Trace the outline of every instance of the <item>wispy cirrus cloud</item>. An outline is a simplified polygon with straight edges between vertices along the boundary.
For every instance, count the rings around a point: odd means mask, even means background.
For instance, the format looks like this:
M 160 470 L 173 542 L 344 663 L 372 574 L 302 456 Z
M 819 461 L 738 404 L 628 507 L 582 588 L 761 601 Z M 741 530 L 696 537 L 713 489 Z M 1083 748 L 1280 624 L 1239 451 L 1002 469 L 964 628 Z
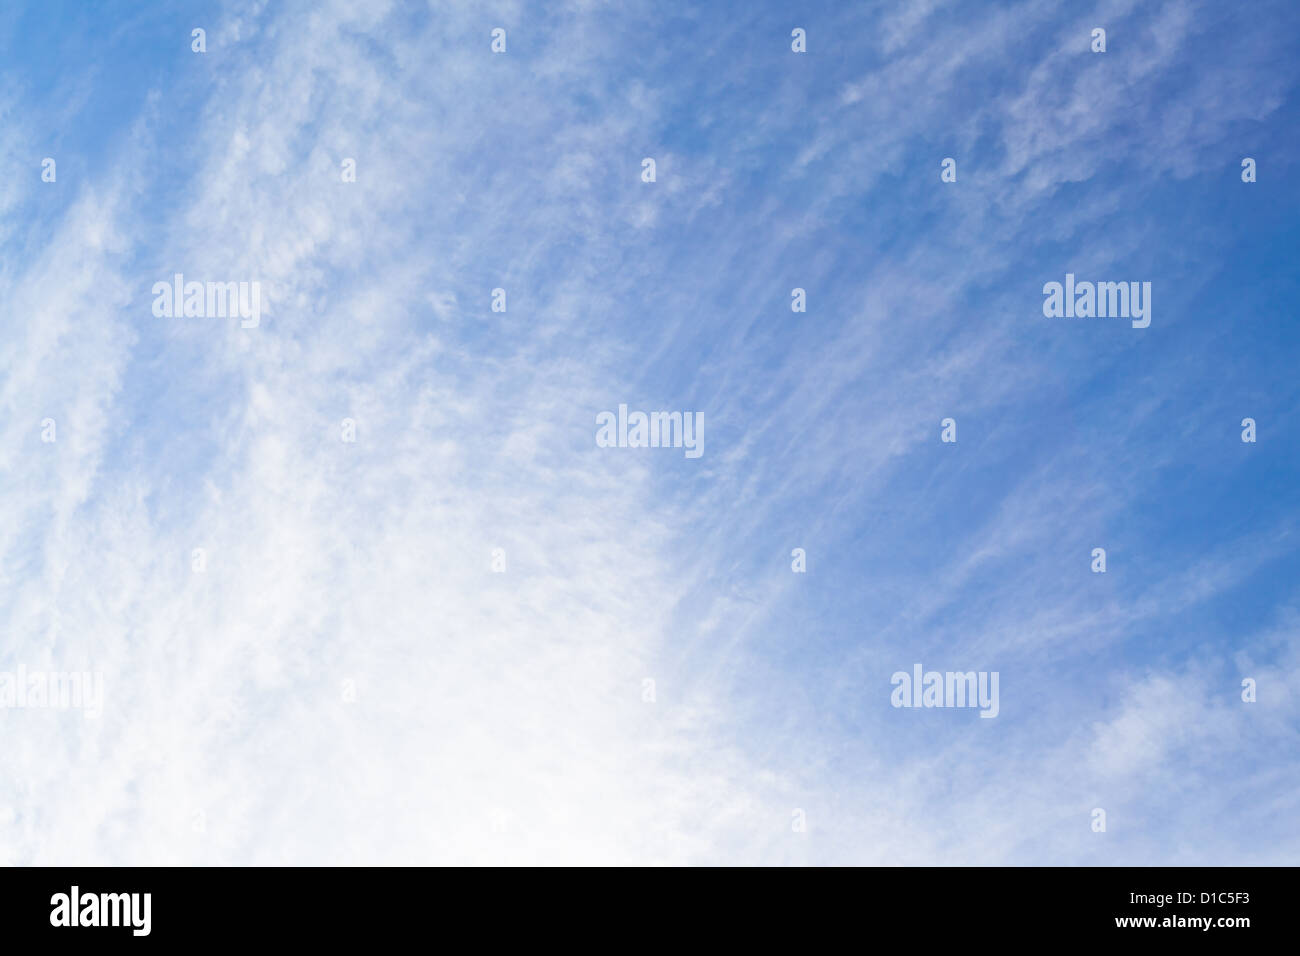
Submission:
M 1239 443 L 1234 423 L 1249 411 L 1277 434 L 1295 417 L 1281 362 L 1297 345 L 1283 330 L 1224 352 L 1208 305 L 1250 272 L 1203 268 L 1215 240 L 1245 248 L 1281 226 L 1258 206 L 1211 230 L 1252 123 L 1275 129 L 1296 95 L 1273 5 L 1250 23 L 1198 4 L 1104 5 L 1088 18 L 1033 3 L 986 16 L 940 5 L 796 14 L 768 7 L 664 13 L 648 6 L 228 5 L 208 25 L 208 54 L 188 52 L 188 24 L 117 124 L 107 162 L 0 192 L 0 211 L 58 199 L 46 221 L 3 232 L 6 355 L 2 360 L 4 666 L 95 666 L 107 680 L 103 718 L 72 724 L 56 711 L 7 711 L 0 808 L 9 863 L 654 862 L 817 863 L 1270 862 L 1295 853 L 1285 797 L 1296 768 L 1272 758 L 1294 731 L 1293 452 Z M 1070 267 L 1156 276 L 1158 317 L 1146 332 L 1044 320 L 1039 289 Z M 595 447 L 594 413 L 619 405 L 702 409 L 709 443 L 699 462 Z M 889 676 L 919 660 L 940 669 L 1002 670 L 1000 718 L 889 708 Z M 268 300 L 261 324 L 152 316 L 150 287 L 178 272 L 207 281 L 259 280 Z M 28 157 L 44 119 L 38 98 L 7 107 L 0 157 Z M 1277 150 L 1259 187 L 1277 204 L 1294 203 Z M 1093 17 L 1112 31 L 1105 58 L 1087 52 Z M 1259 297 L 1274 302 L 1285 281 L 1261 264 Z M 1253 811 L 1225 826 L 1221 812 L 1248 789 Z M 793 25 L 810 29 L 806 59 L 787 52 Z M 1249 587 L 1267 593 L 1252 614 L 1230 611 Z M 1269 689 L 1250 705 L 1237 696 L 1245 675 Z M 1107 576 L 1088 571 L 1095 545 L 1111 550 Z M 958 444 L 939 443 L 939 420 L 957 418 Z M 66 784 L 70 765 L 94 779 L 93 793 Z M 790 573 L 791 548 L 807 548 L 809 574 Z M 942 157 L 957 157 L 958 183 L 939 183 Z M 1089 831 L 1094 806 L 1109 809 L 1110 832 Z M 490 53 L 492 27 L 508 29 L 508 54 Z M 807 289 L 809 312 L 790 312 L 791 288 Z M 1186 487 L 1170 481 L 1191 459 L 1201 471 Z M 643 157 L 657 158 L 658 181 L 640 181 Z M 1251 508 L 1230 501 L 1258 483 Z

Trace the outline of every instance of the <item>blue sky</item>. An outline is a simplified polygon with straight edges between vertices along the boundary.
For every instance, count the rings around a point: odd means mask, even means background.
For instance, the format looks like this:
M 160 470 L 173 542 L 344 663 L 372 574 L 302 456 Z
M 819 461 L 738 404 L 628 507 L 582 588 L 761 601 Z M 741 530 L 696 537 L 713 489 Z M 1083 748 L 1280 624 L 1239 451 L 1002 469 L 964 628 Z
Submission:
M 920 3 L 897 4 L 386 3 L 8 4 L 0 20 L 0 282 L 5 348 L 0 355 L 0 670 L 102 671 L 103 716 L 27 708 L 0 709 L 0 860 L 44 864 L 249 863 L 1282 864 L 1297 860 L 1300 589 L 1297 81 L 1300 11 L 1291 3 Z M 223 317 L 156 318 L 151 287 L 178 272 L 203 281 L 259 280 L 265 306 L 257 329 Z M 596 447 L 595 415 L 619 406 L 703 413 L 705 451 Z M 1152 321 L 1044 318 L 1042 288 L 1065 277 L 1152 283 Z M 1000 673 L 1000 713 L 891 707 L 891 674 L 925 669 Z M 806 549 L 808 573 L 791 572 L 791 549 Z M 1107 549 L 1106 574 L 1089 570 L 1094 547 Z M 1242 418 L 1256 419 L 1258 442 L 1241 442 Z M 207 53 L 190 51 L 192 28 L 205 28 Z

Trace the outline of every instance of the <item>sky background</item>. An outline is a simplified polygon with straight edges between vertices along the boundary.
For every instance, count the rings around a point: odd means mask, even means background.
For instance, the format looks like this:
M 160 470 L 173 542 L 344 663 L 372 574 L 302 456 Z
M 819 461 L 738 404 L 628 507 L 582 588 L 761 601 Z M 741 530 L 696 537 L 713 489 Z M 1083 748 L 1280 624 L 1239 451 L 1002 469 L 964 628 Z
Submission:
M 1300 857 L 1300 182 L 1300 5 L 1283 2 L 779 3 L 7 2 L 0 14 L 0 670 L 102 671 L 103 717 L 56 709 L 0 709 L 0 863 L 45 865 L 437 863 L 900 864 L 1295 864 Z M 892 708 L 890 676 L 918 662 L 933 670 L 1000 672 L 1000 713 Z M 1117 319 L 1045 319 L 1042 286 L 1066 275 L 1152 283 L 1151 327 Z M 703 412 L 705 453 L 595 446 L 595 414 L 618 407 Z M 262 282 L 262 322 L 153 316 L 153 282 L 189 279 Z M 1107 573 L 1090 572 L 1092 548 L 1107 549 Z M 807 574 L 791 573 L 791 549 L 807 550 Z M 957 183 L 939 181 L 944 157 L 957 160 Z M 1107 29 L 1107 52 L 1090 51 L 1092 28 Z M 790 51 L 793 28 L 807 30 L 807 54 Z M 1241 182 L 1242 158 L 1257 160 L 1258 182 Z M 1242 418 L 1257 420 L 1258 442 L 1241 442 Z M 945 417 L 958 421 L 957 443 L 939 441 Z M 507 53 L 491 53 L 493 28 L 507 30 Z

